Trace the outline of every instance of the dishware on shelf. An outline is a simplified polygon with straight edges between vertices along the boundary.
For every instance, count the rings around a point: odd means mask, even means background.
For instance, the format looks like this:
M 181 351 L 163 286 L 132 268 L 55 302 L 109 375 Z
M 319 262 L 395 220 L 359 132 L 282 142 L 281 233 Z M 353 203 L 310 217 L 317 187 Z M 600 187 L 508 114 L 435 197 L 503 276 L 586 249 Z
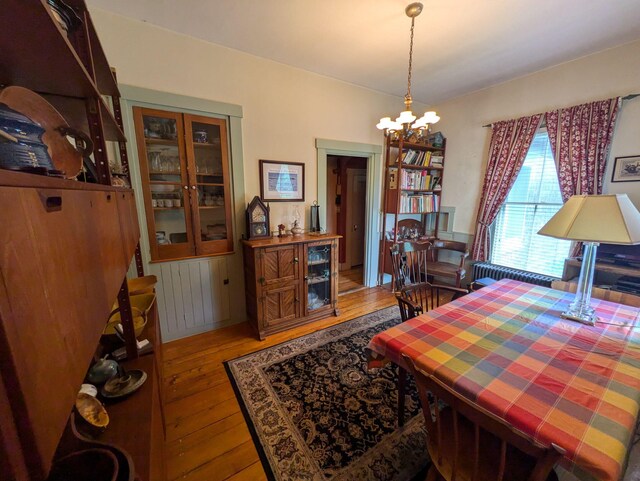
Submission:
M 26 116 L 0 103 L 0 168 L 12 170 L 23 170 L 29 172 L 46 174 L 55 170 L 46 146 L 42 140 L 45 130 Z
M 94 434 L 98 434 L 106 429 L 106 428 L 109 423 L 109 417 L 107 411 L 98 399 L 86 393 L 79 393 L 75 402 L 75 408 L 84 424 L 84 426 L 89 433 Z
M 87 381 L 92 384 L 102 384 L 119 373 L 119 366 L 117 362 L 113 360 L 109 360 L 105 358 L 102 358 L 95 363 L 89 370 L 87 374 Z
M 207 143 L 207 138 L 208 136 L 206 130 L 195 130 L 193 133 L 193 141 L 197 143 Z
M 44 98 L 31 90 L 17 86 L 11 86 L 3 89 L 0 93 L 0 103 L 4 104 L 10 108 L 22 114 L 42 127 L 45 131 L 42 137 L 42 141 L 47 147 L 54 169 L 63 173 L 65 178 L 71 179 L 76 177 L 81 172 L 84 158 L 90 156 L 93 150 L 93 142 L 86 134 L 78 130 L 71 128 L 62 115 Z M 74 145 L 69 141 L 68 136 L 74 139 Z
M 140 336 L 147 322 L 149 312 L 155 301 L 156 296 L 154 292 L 142 294 L 132 295 L 129 296 L 131 309 L 132 313 L 135 333 L 136 337 Z M 115 303 L 112 311 L 109 316 L 107 324 L 103 332 L 104 335 L 116 335 L 116 326 L 121 323 L 120 307 Z
M 143 385 L 147 378 L 147 374 L 142 370 L 135 369 L 126 372 L 123 376 L 115 377 L 109 380 L 102 388 L 100 392 L 103 397 L 108 398 L 119 398 L 127 396 L 138 390 Z
M 49 476 L 47 481 L 118 481 L 120 472 L 120 465 L 115 454 L 108 449 L 95 447 L 76 451 L 57 459 L 53 462 Z
M 157 277 L 154 275 L 147 275 L 145 276 L 139 277 L 128 280 L 128 285 L 129 295 L 135 295 L 139 294 L 152 293 L 157 282 Z
M 177 198 L 179 199 L 173 199 L 173 207 L 181 207 L 181 199 Z
M 80 389 L 78 394 L 82 393 L 90 395 L 94 397 L 97 395 L 97 388 L 93 384 L 83 383 Z

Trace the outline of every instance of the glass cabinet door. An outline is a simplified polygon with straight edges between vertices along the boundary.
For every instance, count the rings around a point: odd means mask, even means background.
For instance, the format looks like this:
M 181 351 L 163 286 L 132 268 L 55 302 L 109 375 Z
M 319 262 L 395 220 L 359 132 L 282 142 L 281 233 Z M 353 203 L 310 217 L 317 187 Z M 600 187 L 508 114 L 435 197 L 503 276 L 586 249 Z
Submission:
M 201 255 L 228 252 L 233 250 L 232 236 L 230 183 L 226 124 L 224 120 L 184 114 L 185 124 L 187 154 L 191 168 L 189 177 L 192 194 L 192 206 L 196 251 Z
M 177 113 L 146 109 L 135 107 L 134 112 L 139 158 L 143 187 L 152 260 L 158 260 L 192 256 L 194 252 L 191 224 L 190 199 L 183 132 L 182 115 Z
M 332 271 L 332 252 L 330 243 L 316 245 L 308 245 L 306 253 L 307 273 L 306 279 L 307 291 L 307 313 L 310 314 L 315 311 L 332 305 L 332 286 L 333 280 Z

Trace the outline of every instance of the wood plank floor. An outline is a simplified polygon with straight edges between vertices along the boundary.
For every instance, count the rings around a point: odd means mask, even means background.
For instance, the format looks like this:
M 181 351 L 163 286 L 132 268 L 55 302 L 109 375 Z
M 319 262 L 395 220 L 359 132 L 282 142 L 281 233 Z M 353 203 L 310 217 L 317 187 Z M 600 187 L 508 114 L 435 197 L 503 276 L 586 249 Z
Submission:
M 258 341 L 247 322 L 226 328 L 171 342 L 164 345 L 164 387 L 167 402 L 165 406 L 167 480 L 186 479 L 190 481 L 243 480 L 259 480 L 266 479 L 262 466 L 222 362 L 363 315 L 376 310 L 396 304 L 395 298 L 388 289 L 379 287 L 362 290 L 341 296 L 339 300 L 340 316 L 322 320 L 268 337 L 265 341 Z
M 363 266 L 358 267 L 347 270 L 340 271 L 339 276 L 339 283 L 338 290 L 340 295 L 353 291 L 357 289 L 361 289 L 364 287 L 363 282 Z

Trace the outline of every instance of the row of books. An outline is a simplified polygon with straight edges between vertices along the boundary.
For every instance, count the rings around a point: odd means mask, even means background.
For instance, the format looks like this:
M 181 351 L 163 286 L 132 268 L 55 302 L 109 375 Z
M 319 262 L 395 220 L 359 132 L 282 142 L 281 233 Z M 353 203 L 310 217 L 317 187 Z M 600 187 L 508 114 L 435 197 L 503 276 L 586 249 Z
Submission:
M 400 201 L 400 213 L 422 213 L 437 212 L 439 209 L 439 196 L 432 194 L 406 194 L 402 193 Z
M 428 171 L 412 171 L 402 170 L 401 189 L 420 190 L 430 190 L 439 189 L 440 183 L 440 176 L 431 175 L 426 172 Z
M 402 155 L 402 163 L 407 165 L 424 166 L 442 166 L 444 157 L 441 155 L 435 155 L 430 151 L 419 151 L 417 150 L 409 149 L 404 151 Z

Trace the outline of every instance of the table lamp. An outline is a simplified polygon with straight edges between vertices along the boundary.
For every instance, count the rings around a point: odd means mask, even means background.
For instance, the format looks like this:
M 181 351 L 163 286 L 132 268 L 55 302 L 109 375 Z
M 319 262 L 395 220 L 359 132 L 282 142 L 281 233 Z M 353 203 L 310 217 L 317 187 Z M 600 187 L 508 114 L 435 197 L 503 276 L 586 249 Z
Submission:
M 562 314 L 562 317 L 594 326 L 597 319 L 594 310 L 590 305 L 597 246 L 601 243 L 618 244 L 640 244 L 640 213 L 625 193 L 616 195 L 573 195 L 562 207 L 538 232 L 538 234 L 557 238 L 584 242 L 583 258 L 575 297 L 568 310 Z

